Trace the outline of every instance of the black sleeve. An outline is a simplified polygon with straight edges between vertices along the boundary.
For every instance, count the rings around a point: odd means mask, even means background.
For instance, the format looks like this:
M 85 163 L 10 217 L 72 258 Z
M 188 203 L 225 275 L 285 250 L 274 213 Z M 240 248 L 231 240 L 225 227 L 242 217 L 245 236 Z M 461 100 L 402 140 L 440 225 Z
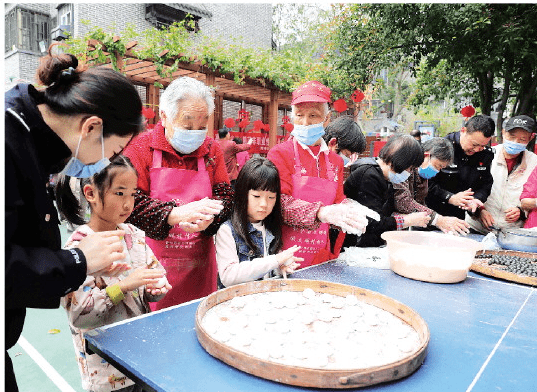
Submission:
M 368 217 L 369 222 L 366 231 L 362 236 L 357 238 L 360 246 L 377 246 L 385 242 L 379 237 L 383 232 L 397 229 L 397 224 L 395 218 L 390 215 L 383 215 L 386 211 L 382 210 L 387 201 L 384 197 L 385 193 L 385 182 L 377 174 L 375 168 L 369 168 L 363 171 L 359 169 L 353 171 L 347 180 L 344 185 L 344 192 L 347 197 L 355 200 L 380 214 L 380 221 L 376 221 Z M 348 240 L 345 245 L 350 246 Z M 353 236 L 346 236 L 351 238 Z
M 453 194 L 453 193 L 442 188 L 439 181 L 442 177 L 441 175 L 437 175 L 428 180 L 428 189 L 427 198 L 439 201 L 441 203 L 446 204 L 449 200 Z
M 86 260 L 82 252 L 78 249 L 74 251 L 58 249 L 54 250 L 44 246 L 24 245 L 24 241 L 19 238 L 22 231 L 19 225 L 27 225 L 36 224 L 23 219 L 22 212 L 29 208 L 21 194 L 17 177 L 14 158 L 7 147 L 5 153 L 5 183 L 10 185 L 5 192 L 5 301 L 7 309 L 30 307 L 37 307 L 51 299 L 59 299 L 66 294 L 77 289 L 84 281 L 86 277 Z M 34 244 L 40 241 L 29 237 L 28 244 Z

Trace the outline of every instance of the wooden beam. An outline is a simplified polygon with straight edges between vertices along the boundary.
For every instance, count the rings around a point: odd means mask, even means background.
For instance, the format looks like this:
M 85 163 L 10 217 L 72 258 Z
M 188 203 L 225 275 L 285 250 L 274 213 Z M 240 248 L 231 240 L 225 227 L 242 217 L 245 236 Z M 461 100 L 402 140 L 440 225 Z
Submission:
M 213 111 L 209 117 L 209 120 L 207 126 L 208 132 L 208 136 L 213 137 L 214 137 L 215 125 L 216 124 L 215 117 L 215 112 Z M 211 73 L 207 73 L 209 74 L 206 74 L 206 79 L 205 84 L 209 86 L 214 86 L 215 80 L 215 75 Z
M 270 102 L 268 106 L 268 117 L 270 129 L 269 130 L 269 149 L 273 147 L 277 143 L 278 111 L 278 94 L 279 94 L 277 90 L 270 90 Z

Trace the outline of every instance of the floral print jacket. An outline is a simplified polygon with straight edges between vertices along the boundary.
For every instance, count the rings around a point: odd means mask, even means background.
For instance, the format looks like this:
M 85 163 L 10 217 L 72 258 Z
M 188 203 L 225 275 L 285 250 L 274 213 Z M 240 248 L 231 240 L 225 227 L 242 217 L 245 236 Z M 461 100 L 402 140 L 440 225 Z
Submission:
M 96 354 L 89 354 L 86 350 L 84 335 L 89 330 L 148 313 L 150 309 L 148 303 L 160 300 L 164 295 L 156 296 L 146 293 L 143 286 L 124 295 L 126 297 L 115 306 L 107 294 L 106 287 L 116 284 L 136 268 L 163 268 L 145 242 L 145 233 L 130 224 L 119 224 L 119 228 L 125 231 L 124 241 L 124 251 L 127 255 L 127 261 L 132 265 L 132 269 L 117 277 L 98 277 L 88 276 L 80 288 L 62 298 L 61 304 L 66 309 L 78 364 L 84 389 L 97 392 L 108 392 L 117 390 L 134 384 L 133 382 L 107 362 Z M 73 248 L 85 237 L 94 231 L 86 225 L 82 225 L 74 231 L 66 243 L 65 248 Z

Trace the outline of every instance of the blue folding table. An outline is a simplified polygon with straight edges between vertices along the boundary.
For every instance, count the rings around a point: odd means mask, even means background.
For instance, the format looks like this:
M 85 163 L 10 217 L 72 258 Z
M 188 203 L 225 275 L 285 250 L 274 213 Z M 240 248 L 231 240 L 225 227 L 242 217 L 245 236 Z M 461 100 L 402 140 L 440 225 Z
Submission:
M 399 276 L 389 270 L 352 267 L 338 261 L 333 261 L 299 271 L 292 278 L 323 280 L 356 286 L 378 292 L 406 304 L 419 313 L 429 326 L 431 337 L 427 356 L 422 366 L 407 378 L 359 389 L 364 391 L 431 392 L 439 391 L 486 392 L 502 391 L 525 392 L 537 392 L 537 294 L 535 288 L 492 279 L 472 272 L 464 282 L 453 284 L 438 284 L 416 281 Z M 234 392 L 312 390 L 269 381 L 240 371 L 209 355 L 198 342 L 195 330 L 195 313 L 200 301 L 195 301 L 90 331 L 86 336 L 90 348 L 149 391 Z

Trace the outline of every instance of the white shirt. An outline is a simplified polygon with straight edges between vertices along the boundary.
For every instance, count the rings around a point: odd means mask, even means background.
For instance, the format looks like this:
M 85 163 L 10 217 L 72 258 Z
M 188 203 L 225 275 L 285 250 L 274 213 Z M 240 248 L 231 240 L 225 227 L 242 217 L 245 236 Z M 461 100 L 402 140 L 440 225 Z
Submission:
M 269 249 L 264 249 L 265 257 L 257 258 L 247 261 L 239 262 L 239 257 L 237 253 L 236 246 L 231 229 L 227 224 L 222 224 L 217 232 L 215 238 L 216 258 L 220 279 L 223 285 L 227 287 L 238 284 L 256 280 L 263 277 L 271 271 L 278 268 L 277 255 L 267 255 Z M 259 230 L 265 239 L 265 228 L 262 222 L 257 223 L 252 223 L 255 229 Z

